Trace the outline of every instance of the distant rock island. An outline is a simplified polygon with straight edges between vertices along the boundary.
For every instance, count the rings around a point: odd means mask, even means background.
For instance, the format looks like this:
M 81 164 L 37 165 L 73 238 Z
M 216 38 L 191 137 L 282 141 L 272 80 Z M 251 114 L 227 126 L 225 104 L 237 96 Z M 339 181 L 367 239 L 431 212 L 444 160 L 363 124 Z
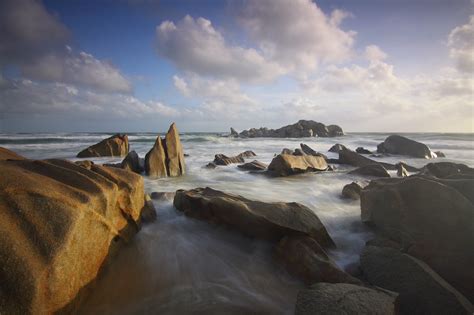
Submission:
M 297 123 L 285 126 L 278 129 L 269 129 L 265 127 L 262 127 L 258 129 L 254 128 L 247 130 L 245 130 L 239 133 L 231 127 L 231 137 L 249 138 L 263 137 L 284 138 L 318 137 L 335 137 L 344 135 L 342 128 L 337 125 L 326 125 L 322 123 L 310 120 L 299 120 Z

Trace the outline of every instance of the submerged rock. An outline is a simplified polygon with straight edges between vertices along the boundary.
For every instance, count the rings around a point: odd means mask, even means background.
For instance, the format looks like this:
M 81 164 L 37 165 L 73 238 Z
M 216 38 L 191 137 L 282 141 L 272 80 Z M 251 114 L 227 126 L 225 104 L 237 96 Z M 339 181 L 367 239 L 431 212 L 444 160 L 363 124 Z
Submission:
M 384 140 L 384 142 L 380 143 L 377 147 L 377 153 L 385 153 L 406 155 L 419 158 L 423 158 L 428 159 L 437 157 L 429 148 L 429 147 L 424 144 L 407 138 L 399 135 L 391 135 Z
M 238 195 L 234 195 L 212 189 L 208 188 L 198 188 L 186 191 L 182 190 L 177 190 L 174 200 L 174 206 L 188 216 L 202 220 L 225 225 L 233 228 L 246 235 L 273 241 L 278 241 L 288 235 L 298 234 L 314 238 L 322 247 L 334 247 L 334 243 L 319 219 L 310 209 L 299 203 L 268 203 L 250 200 Z
M 286 176 L 298 174 L 308 172 L 321 171 L 325 171 L 328 169 L 328 165 L 323 157 L 319 156 L 313 156 L 307 155 L 299 156 L 284 154 L 280 154 L 273 158 L 273 159 L 268 167 L 269 174 L 275 176 Z
M 361 192 L 361 216 L 363 221 L 372 225 L 385 236 L 400 243 L 407 253 L 425 262 L 447 281 L 472 301 L 474 301 L 474 242 L 474 215 L 473 196 L 474 180 L 438 180 L 417 176 L 412 176 L 401 179 L 386 179 L 374 180 Z
M 254 161 L 239 165 L 237 167 L 241 169 L 253 171 L 262 171 L 266 169 L 268 165 L 259 161 L 255 160 Z
M 143 178 L 136 174 L 116 168 L 110 168 L 89 163 L 84 167 L 68 161 L 52 160 L 34 160 L 0 161 L 0 248 L 0 313 L 5 314 L 48 314 L 58 312 L 71 313 L 67 310 L 80 300 L 79 296 L 87 292 L 86 288 L 97 276 L 101 268 L 123 243 L 128 241 L 139 229 L 140 215 L 144 205 L 144 187 Z
M 321 123 L 310 120 L 301 120 L 294 124 L 285 126 L 278 129 L 270 129 L 263 127 L 258 129 L 254 128 L 247 130 L 242 131 L 238 136 L 244 138 L 267 137 L 290 138 L 311 137 L 315 136 L 322 137 L 333 137 L 340 136 L 344 135 L 343 129 L 336 125 L 331 125 L 327 126 Z
M 387 171 L 382 165 L 378 164 L 374 164 L 370 165 L 366 165 L 349 172 L 349 174 L 362 175 L 366 176 L 381 177 L 390 177 L 390 175 Z
M 302 290 L 298 293 L 295 311 L 295 315 L 312 315 L 316 314 L 325 315 L 345 314 L 374 315 L 393 315 L 398 314 L 398 294 L 385 290 L 374 288 L 370 288 L 344 283 L 338 283 L 334 284 L 328 283 L 318 283 L 311 286 L 307 289 Z
M 129 147 L 128 136 L 124 134 L 116 134 L 97 143 L 83 150 L 77 154 L 77 158 L 99 157 L 106 156 L 126 156 L 129 151 Z
M 245 162 L 245 158 L 249 158 L 257 155 L 252 151 L 248 150 L 236 155 L 238 156 L 229 157 L 223 154 L 216 154 L 213 163 L 216 165 L 221 165 L 225 166 L 226 165 L 239 163 L 243 163 Z
M 361 268 L 364 275 L 371 284 L 399 293 L 400 314 L 472 314 L 474 311 L 474 307 L 465 297 L 444 280 L 425 263 L 394 248 L 384 247 L 367 246 L 361 254 Z

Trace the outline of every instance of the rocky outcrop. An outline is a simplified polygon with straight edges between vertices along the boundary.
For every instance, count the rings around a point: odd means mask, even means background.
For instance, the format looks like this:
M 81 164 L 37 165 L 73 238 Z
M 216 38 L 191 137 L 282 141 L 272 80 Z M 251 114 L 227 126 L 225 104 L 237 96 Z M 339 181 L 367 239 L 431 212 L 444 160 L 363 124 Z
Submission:
M 364 185 L 366 187 L 366 183 L 365 185 L 361 184 L 360 182 L 353 182 L 349 184 L 348 184 L 343 187 L 342 192 L 341 194 L 343 198 L 349 199 L 358 200 L 360 199 L 360 195 Z
M 349 172 L 349 174 L 361 175 L 363 176 L 382 177 L 390 177 L 390 175 L 387 171 L 382 165 L 378 164 L 374 164 L 370 165 L 366 165 Z
M 268 167 L 268 174 L 272 176 L 287 176 L 299 174 L 307 172 L 324 171 L 328 170 L 328 165 L 323 157 L 319 156 L 315 156 L 307 155 L 300 156 L 284 154 L 280 154 L 273 158 L 273 159 Z
M 230 130 L 230 137 L 238 137 L 239 135 L 239 134 L 235 129 L 231 127 Z
M 300 143 L 301 150 L 305 153 L 305 154 L 315 156 L 320 156 L 324 158 L 326 160 L 328 159 L 327 156 L 321 153 L 314 150 L 310 147 L 307 145 L 303 143 Z
M 328 151 L 329 152 L 338 153 L 344 149 L 347 149 L 348 150 L 344 145 L 340 144 L 336 144 L 332 146 Z
M 365 277 L 371 284 L 399 293 L 400 314 L 472 314 L 474 311 L 473 305 L 455 289 L 444 280 L 425 263 L 409 255 L 405 254 L 394 248 L 385 247 L 367 246 L 361 254 L 361 268 Z
M 25 158 L 14 152 L 5 148 L 1 147 L 0 148 L 0 161 L 3 160 L 21 160 L 25 159 Z
M 460 178 L 474 176 L 474 168 L 467 167 L 467 165 L 449 162 L 438 162 L 436 163 L 429 163 L 423 167 L 421 171 L 423 174 L 430 175 L 440 178 Z
M 152 149 L 145 155 L 145 171 L 147 175 L 159 177 L 166 177 L 168 176 L 173 177 L 180 176 L 185 174 L 185 167 L 184 154 L 176 124 L 172 123 L 164 139 L 158 136 Z
M 361 284 L 361 281 L 351 276 L 337 267 L 337 266 L 318 243 L 312 238 L 304 236 L 287 236 L 280 241 L 276 248 L 276 255 L 279 260 L 291 274 L 301 279 L 307 284 L 311 284 L 319 282 L 338 283 L 346 283 Z
M 391 135 L 384 140 L 384 142 L 380 143 L 377 147 L 377 153 L 384 153 L 406 155 L 419 158 L 423 158 L 428 159 L 437 157 L 429 148 L 429 147 L 424 144 L 407 138 L 399 135 Z
M 331 125 L 327 126 L 321 123 L 310 120 L 301 120 L 294 124 L 285 126 L 278 129 L 270 129 L 263 127 L 258 129 L 254 128 L 247 130 L 242 131 L 239 135 L 239 137 L 246 138 L 265 137 L 288 138 L 313 137 L 313 136 L 324 137 L 333 137 L 340 136 L 344 135 L 343 129 L 336 125 Z
M 248 236 L 269 240 L 277 242 L 287 235 L 301 235 L 313 238 L 324 248 L 333 247 L 334 243 L 319 219 L 310 209 L 299 203 L 268 203 L 250 200 L 241 196 L 225 193 L 208 187 L 206 188 L 198 188 L 186 191 L 182 190 L 177 190 L 174 200 L 174 206 L 186 215 L 194 218 L 228 226 L 233 228 Z
M 355 151 L 360 154 L 372 154 L 372 152 L 362 147 L 358 147 Z
M 470 300 L 474 302 L 474 250 L 474 225 L 473 186 L 474 180 L 437 180 L 433 177 L 427 178 L 416 176 L 411 176 L 403 179 L 386 179 L 374 180 L 361 192 L 361 216 L 363 221 L 374 226 L 377 230 L 385 236 L 400 243 L 407 253 L 425 262 L 446 280 Z
M 12 161 L 0 161 L 0 248 L 0 314 L 50 314 L 59 311 L 70 313 L 79 299 L 77 294 L 85 294 L 86 288 L 97 276 L 101 268 L 123 242 L 127 242 L 139 229 L 140 216 L 144 203 L 144 186 L 142 176 L 116 168 L 110 168 L 85 162 L 82 166 L 63 160 L 22 160 Z
M 259 161 L 255 160 L 254 161 L 239 165 L 237 167 L 244 170 L 257 171 L 264 171 L 267 167 L 268 165 Z
M 239 163 L 243 163 L 245 162 L 245 158 L 249 158 L 257 155 L 252 151 L 248 150 L 241 153 L 235 156 L 231 157 L 229 157 L 223 154 L 216 154 L 213 163 L 216 165 L 226 166 L 227 165 Z
M 346 314 L 375 315 L 393 315 L 398 314 L 398 296 L 396 293 L 381 289 L 364 287 L 351 284 L 341 283 L 334 284 L 328 283 L 317 283 L 304 290 L 302 290 L 298 293 L 295 311 L 295 315 L 310 315 L 317 314 L 323 315 Z
M 141 213 L 141 221 L 145 223 L 156 221 L 157 215 L 156 210 L 150 196 L 151 195 L 145 194 L 144 199 L 144 205 L 143 209 Z
M 98 143 L 91 146 L 78 153 L 76 157 L 81 158 L 97 157 L 108 156 L 117 157 L 126 156 L 129 151 L 129 147 L 128 136 L 124 134 L 116 134 L 103 140 Z

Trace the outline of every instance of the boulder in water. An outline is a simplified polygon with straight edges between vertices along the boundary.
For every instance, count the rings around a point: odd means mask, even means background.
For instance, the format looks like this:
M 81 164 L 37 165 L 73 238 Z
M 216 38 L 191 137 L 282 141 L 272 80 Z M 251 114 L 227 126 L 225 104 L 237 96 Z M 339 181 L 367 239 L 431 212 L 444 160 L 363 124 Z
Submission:
M 374 164 L 370 165 L 366 165 L 358 168 L 348 173 L 351 174 L 378 177 L 390 177 L 390 175 L 387 171 L 382 165 L 378 164 Z
M 399 135 L 391 135 L 384 140 L 384 142 L 380 143 L 377 147 L 377 153 L 385 153 L 406 155 L 419 158 L 431 159 L 437 156 L 424 144 L 410 139 Z
M 372 152 L 362 147 L 358 147 L 356 150 L 357 153 L 362 154 L 372 154 Z
M 286 176 L 298 174 L 308 172 L 321 171 L 325 171 L 328 169 L 328 165 L 323 157 L 319 156 L 313 156 L 307 155 L 299 156 L 283 154 L 279 154 L 273 159 L 268 167 L 269 174 L 275 176 Z
M 340 144 L 336 144 L 332 146 L 328 151 L 329 152 L 338 153 L 342 150 L 345 149 L 347 149 L 344 145 Z
M 348 184 L 343 187 L 342 192 L 341 194 L 343 198 L 349 199 L 358 200 L 360 199 L 360 195 L 363 188 L 362 184 L 359 182 L 353 182 L 349 184 Z
M 129 151 L 129 147 L 128 136 L 124 134 L 116 134 L 97 143 L 83 150 L 77 154 L 78 158 L 98 157 L 107 156 L 116 156 L 120 157 L 122 156 L 126 156 Z
M 166 155 L 164 147 L 164 140 L 159 136 L 158 136 L 152 149 L 146 154 L 145 159 L 145 171 L 147 175 L 151 176 L 160 177 L 164 177 L 168 176 L 167 166 L 166 161 Z
M 246 170 L 255 171 L 262 171 L 266 169 L 267 168 L 267 164 L 261 162 L 256 160 L 254 160 L 254 161 L 239 165 L 238 164 L 238 168 Z
M 140 159 L 138 155 L 135 151 L 130 151 L 121 163 L 120 166 L 123 169 L 131 171 L 140 174 L 143 170 L 140 164 Z

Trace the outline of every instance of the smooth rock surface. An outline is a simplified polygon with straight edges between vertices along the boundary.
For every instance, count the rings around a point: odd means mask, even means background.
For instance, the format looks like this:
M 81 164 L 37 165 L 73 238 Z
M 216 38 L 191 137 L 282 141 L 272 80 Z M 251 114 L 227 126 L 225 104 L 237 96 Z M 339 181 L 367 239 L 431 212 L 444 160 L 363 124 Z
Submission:
M 166 160 L 166 155 L 164 147 L 164 141 L 159 135 L 154 144 L 154 145 L 146 155 L 145 158 L 145 170 L 146 174 L 150 176 L 161 177 L 167 177 L 168 175 Z
M 363 188 L 363 187 L 360 182 L 353 182 L 344 186 L 341 193 L 342 197 L 348 199 L 358 200 L 360 199 L 360 195 Z
M 384 140 L 384 142 L 380 143 L 377 147 L 377 153 L 385 153 L 406 155 L 419 158 L 423 158 L 428 159 L 437 157 L 429 148 L 429 147 L 424 144 L 410 139 L 399 135 L 391 135 Z
M 288 176 L 308 172 L 321 171 L 325 171 L 328 169 L 328 165 L 323 157 L 319 156 L 311 156 L 309 155 L 299 156 L 284 154 L 280 154 L 273 158 L 273 159 L 268 167 L 269 174 L 276 176 Z
M 78 158 L 98 157 L 107 156 L 119 157 L 127 155 L 129 151 L 129 147 L 128 136 L 124 134 L 116 134 L 97 143 L 83 150 L 77 154 Z
M 168 176 L 173 177 L 181 176 L 185 174 L 185 167 L 184 154 L 180 139 L 179 133 L 175 123 L 172 123 L 165 137 L 166 153 L 166 162 L 167 172 Z

